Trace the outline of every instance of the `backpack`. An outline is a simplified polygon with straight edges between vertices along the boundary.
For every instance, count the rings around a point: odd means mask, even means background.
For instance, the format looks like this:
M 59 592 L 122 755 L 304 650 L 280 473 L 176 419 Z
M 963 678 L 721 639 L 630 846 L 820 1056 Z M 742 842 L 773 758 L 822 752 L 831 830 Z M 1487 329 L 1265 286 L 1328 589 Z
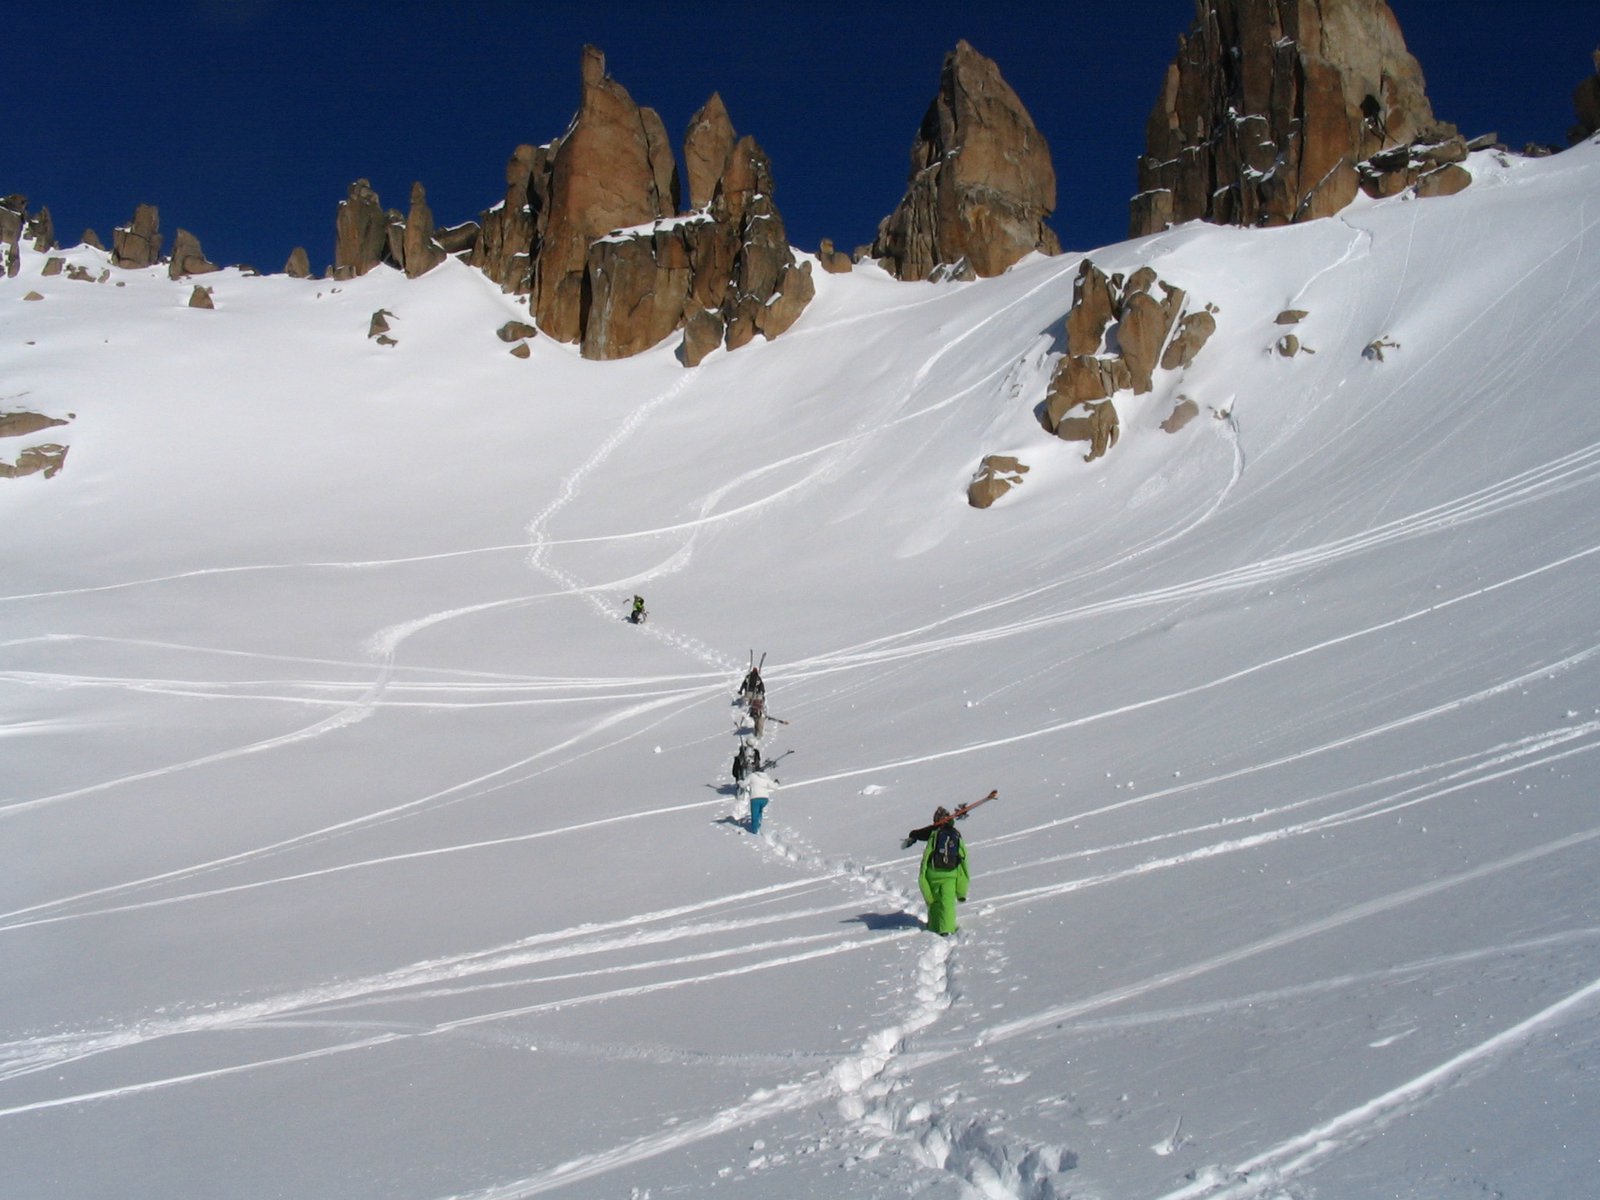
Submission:
M 937 870 L 955 870 L 959 868 L 961 860 L 961 835 L 952 825 L 947 824 L 937 828 L 932 837 L 932 849 L 929 859 L 930 867 Z

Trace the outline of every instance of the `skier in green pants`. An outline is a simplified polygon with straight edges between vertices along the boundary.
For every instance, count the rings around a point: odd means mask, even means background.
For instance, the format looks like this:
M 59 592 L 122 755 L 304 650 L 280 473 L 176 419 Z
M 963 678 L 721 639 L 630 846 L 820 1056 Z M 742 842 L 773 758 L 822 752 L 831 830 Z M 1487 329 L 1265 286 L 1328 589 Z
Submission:
M 966 900 L 970 881 L 966 848 L 948 810 L 941 806 L 935 810 L 933 824 L 911 831 L 906 842 L 926 841 L 919 874 L 920 890 L 928 906 L 927 929 L 944 937 L 957 930 L 956 905 Z

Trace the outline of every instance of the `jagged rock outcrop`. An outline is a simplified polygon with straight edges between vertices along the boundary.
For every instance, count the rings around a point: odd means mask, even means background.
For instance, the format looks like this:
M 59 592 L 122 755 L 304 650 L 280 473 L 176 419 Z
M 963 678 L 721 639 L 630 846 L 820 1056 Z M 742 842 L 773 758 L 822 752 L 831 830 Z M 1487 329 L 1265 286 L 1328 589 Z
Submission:
M 1113 398 L 1120 390 L 1140 395 L 1152 391 L 1156 367 L 1173 370 L 1189 366 L 1216 328 L 1214 305 L 1186 313 L 1187 293 L 1159 279 L 1151 267 L 1143 267 L 1128 277 L 1107 275 L 1085 258 L 1075 281 L 1073 305 L 1065 321 L 1067 349 L 1048 386 L 1043 412 L 1044 427 L 1065 440 L 1090 441 L 1089 461 L 1102 455 L 1115 444 L 1121 428 Z
M 334 265 L 333 274 L 336 279 L 347 279 L 363 275 L 385 259 L 389 241 L 389 220 L 376 193 L 367 179 L 358 179 L 349 185 L 347 198 L 339 203 L 336 218 Z
M 1139 164 L 1139 193 L 1132 202 L 1131 234 L 1137 237 L 1192 218 L 1234 225 L 1280 225 L 1339 212 L 1363 189 L 1372 195 L 1391 195 L 1445 164 L 1437 159 L 1466 153 L 1453 127 L 1435 121 L 1420 66 L 1407 50 L 1397 21 L 1384 0 L 1196 0 L 1197 18 L 1169 69 L 1146 129 L 1146 150 Z
M 159 229 L 159 212 L 156 206 L 143 204 L 137 206 L 133 220 L 128 225 L 115 227 L 114 231 L 112 253 L 112 265 L 128 269 L 145 268 L 159 263 L 163 238 Z
M 702 210 L 710 204 L 737 140 L 732 122 L 719 93 L 713 93 L 704 106 L 691 117 L 684 139 L 685 174 L 688 186 L 690 210 Z
M 542 217 L 546 214 L 551 176 L 552 146 L 518 145 L 507 164 L 505 174 L 507 187 L 504 200 L 497 208 L 481 213 L 480 220 L 481 231 L 472 254 L 472 262 L 507 293 L 528 294 L 532 289 L 532 261 Z
M 196 284 L 193 289 L 187 307 L 208 310 L 213 310 L 215 306 L 212 298 L 213 294 L 212 288 Z
M 973 508 L 986 509 L 1015 486 L 1023 482 L 1022 476 L 1031 469 L 1013 456 L 990 455 L 984 458 L 967 491 L 968 502 Z
M 291 277 L 301 279 L 309 278 L 312 272 L 307 252 L 303 246 L 297 246 L 291 251 L 284 268 L 284 272 Z
M 1045 223 L 1056 204 L 1056 180 L 1047 145 L 1019 99 L 992 62 L 963 39 L 944 61 L 938 93 L 925 115 L 913 146 L 908 188 L 898 207 L 881 222 L 870 252 L 900 279 L 927 279 L 939 268 L 966 262 L 979 277 L 998 275 L 1034 249 L 1050 255 L 1059 252 L 1059 242 Z
M 695 366 L 719 343 L 736 350 L 758 334 L 770 339 L 787 330 L 815 294 L 809 263 L 799 263 L 788 244 L 782 219 L 774 203 L 770 161 L 752 136 L 736 141 L 704 211 L 643 230 L 609 236 L 591 245 L 584 279 L 590 300 L 584 319 L 582 350 L 585 357 L 601 359 L 626 356 L 655 345 L 681 326 L 686 331 L 679 355 L 686 366 Z
M 1596 48 L 1593 56 L 1595 74 L 1581 82 L 1574 91 L 1573 100 L 1578 122 L 1569 130 L 1569 141 L 1575 144 L 1600 131 L 1600 48 Z
M 1190 365 L 1216 329 L 1215 308 L 1209 305 L 1204 309 L 1192 312 L 1184 316 L 1161 358 L 1160 366 L 1167 370 L 1181 369 Z
M 188 275 L 210 273 L 220 269 L 218 265 L 207 260 L 197 237 L 180 226 L 175 236 L 168 266 L 169 279 L 176 280 Z
M 26 221 L 25 234 L 32 242 L 33 248 L 36 252 L 44 253 L 57 247 L 54 225 L 48 207 L 42 205 L 37 213 L 32 214 Z
M 80 244 L 86 245 L 92 248 L 103 252 L 105 248 L 97 232 L 92 228 L 86 228 L 80 237 Z
M 27 219 L 26 208 L 26 197 L 21 195 L 11 195 L 0 200 L 0 272 L 7 277 L 15 277 L 20 269 L 20 242 Z
M 553 154 L 548 209 L 535 265 L 532 306 L 540 329 L 563 342 L 578 342 L 584 337 L 584 281 L 591 244 L 610 231 L 646 224 L 677 213 L 677 169 L 658 114 L 637 106 L 624 88 L 606 75 L 604 54 L 593 46 L 585 46 L 582 59 L 582 99 L 577 117 Z
M 403 227 L 401 263 L 407 278 L 416 278 L 437 266 L 447 258 L 445 250 L 436 242 L 433 213 L 426 202 L 426 191 L 419 180 L 413 183 L 410 196 L 410 208 Z

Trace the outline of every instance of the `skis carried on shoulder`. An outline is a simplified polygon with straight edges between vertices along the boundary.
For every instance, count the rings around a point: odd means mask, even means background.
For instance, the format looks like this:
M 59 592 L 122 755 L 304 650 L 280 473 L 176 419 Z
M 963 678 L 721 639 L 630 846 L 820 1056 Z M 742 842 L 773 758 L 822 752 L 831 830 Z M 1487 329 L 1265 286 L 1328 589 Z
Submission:
M 977 800 L 961 805 L 950 813 L 946 818 L 914 831 L 902 841 L 902 848 L 910 848 L 916 841 L 923 840 L 939 827 L 963 819 L 974 809 L 998 797 L 998 790 L 996 789 Z

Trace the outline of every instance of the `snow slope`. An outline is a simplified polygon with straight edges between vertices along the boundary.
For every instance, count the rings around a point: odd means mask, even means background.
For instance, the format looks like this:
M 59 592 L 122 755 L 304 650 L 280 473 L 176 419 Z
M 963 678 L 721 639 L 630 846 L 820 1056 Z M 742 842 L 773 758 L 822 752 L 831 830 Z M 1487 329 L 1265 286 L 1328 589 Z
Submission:
M 1093 465 L 1036 423 L 1080 257 L 1036 258 L 978 284 L 897 284 L 871 268 L 829 277 L 790 334 L 682 370 L 668 346 L 623 363 L 591 364 L 543 338 L 518 362 L 493 333 L 519 306 L 454 262 L 412 283 L 384 269 L 348 284 L 218 274 L 210 313 L 156 269 L 98 285 L 42 274 L 41 254 L 0 285 L 0 408 L 73 415 L 62 474 L 0 482 L 0 1152 L 6 1197 L 1069 1197 L 1583 1196 L 1596 1189 L 1600 1095 L 1600 765 L 1600 405 L 1600 144 L 1536 162 L 1474 156 L 1475 186 L 1457 197 L 1375 203 L 1308 226 L 1259 232 L 1190 227 L 1092 253 L 1108 272 L 1146 265 L 1218 311 L 1218 332 L 1193 365 L 1122 408 L 1123 442 Z M 975 881 L 959 936 L 926 934 L 905 830 L 995 786 L 1001 797 L 965 822 Z M 778 790 L 759 838 L 743 831 L 731 783 L 735 687 L 752 647 L 766 658 Z M 983 513 L 963 499 L 978 458 L 1003 451 L 1031 465 L 1024 484 Z M 1175 436 L 1157 429 L 1181 392 L 1205 413 Z M 1275 354 L 1287 307 L 1310 354 Z M 394 348 L 364 338 L 376 309 L 393 312 Z M 634 591 L 653 614 L 642 630 L 620 619 Z

